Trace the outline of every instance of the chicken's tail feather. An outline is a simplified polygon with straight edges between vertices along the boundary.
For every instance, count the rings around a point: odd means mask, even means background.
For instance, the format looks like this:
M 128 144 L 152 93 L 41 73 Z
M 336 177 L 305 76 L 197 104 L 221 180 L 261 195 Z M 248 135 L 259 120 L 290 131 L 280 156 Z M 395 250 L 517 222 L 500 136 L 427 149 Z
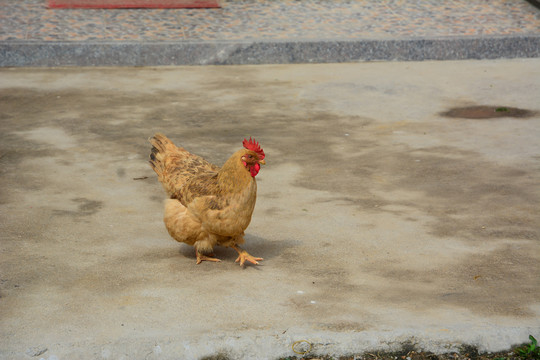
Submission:
M 157 133 L 152 137 L 149 140 L 152 146 L 149 163 L 160 179 L 161 180 L 163 173 L 165 169 L 164 158 L 168 151 L 175 150 L 176 146 L 165 135 Z

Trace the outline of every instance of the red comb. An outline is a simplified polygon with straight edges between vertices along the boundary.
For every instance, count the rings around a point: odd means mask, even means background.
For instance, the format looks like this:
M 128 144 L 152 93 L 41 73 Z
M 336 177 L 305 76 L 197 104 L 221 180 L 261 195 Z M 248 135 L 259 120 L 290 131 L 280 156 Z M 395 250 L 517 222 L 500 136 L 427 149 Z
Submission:
M 257 153 L 260 160 L 264 160 L 265 154 L 263 150 L 260 146 L 259 143 L 250 137 L 249 141 L 246 139 L 244 139 L 243 144 L 244 147 L 249 150 L 253 151 Z

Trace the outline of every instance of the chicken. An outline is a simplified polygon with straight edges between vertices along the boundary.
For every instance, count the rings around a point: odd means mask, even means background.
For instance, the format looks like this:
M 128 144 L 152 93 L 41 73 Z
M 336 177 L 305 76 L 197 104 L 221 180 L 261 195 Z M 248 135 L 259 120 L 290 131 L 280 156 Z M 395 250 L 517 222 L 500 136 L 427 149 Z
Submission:
M 234 153 L 221 168 L 210 163 L 201 157 L 190 153 L 184 148 L 175 146 L 167 137 L 161 134 L 156 134 L 149 140 L 153 147 L 149 162 L 170 198 L 165 201 L 164 223 L 169 233 L 176 241 L 194 246 L 198 265 L 203 261 L 219 262 L 220 260 L 214 257 L 213 246 L 218 245 L 234 248 L 238 253 L 237 261 L 242 267 L 247 262 L 257 264 L 262 258 L 252 256 L 238 245 L 244 243 L 244 232 L 250 223 L 256 200 L 257 185 L 255 178 L 260 169 L 260 165 L 265 163 L 265 153 L 256 141 L 252 139 L 242 141 L 244 148 Z

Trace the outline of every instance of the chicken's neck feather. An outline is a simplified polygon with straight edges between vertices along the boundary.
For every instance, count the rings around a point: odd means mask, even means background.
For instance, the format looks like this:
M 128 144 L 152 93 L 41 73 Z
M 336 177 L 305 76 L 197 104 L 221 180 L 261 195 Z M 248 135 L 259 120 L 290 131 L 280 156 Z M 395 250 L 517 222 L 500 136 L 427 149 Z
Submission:
M 255 178 L 251 176 L 250 172 L 243 164 L 241 158 L 245 152 L 244 150 L 239 150 L 229 158 L 218 172 L 218 181 L 221 191 L 227 193 L 231 192 L 234 193 L 241 191 L 255 181 Z

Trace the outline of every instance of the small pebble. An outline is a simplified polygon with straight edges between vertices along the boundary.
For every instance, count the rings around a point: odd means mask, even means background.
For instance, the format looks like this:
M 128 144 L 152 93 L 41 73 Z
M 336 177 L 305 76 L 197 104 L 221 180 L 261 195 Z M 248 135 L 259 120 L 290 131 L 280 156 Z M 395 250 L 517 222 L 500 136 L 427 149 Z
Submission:
M 38 347 L 31 347 L 26 350 L 25 354 L 32 357 L 36 357 L 41 355 L 48 351 L 49 350 L 45 347 L 41 346 L 36 346 Z

